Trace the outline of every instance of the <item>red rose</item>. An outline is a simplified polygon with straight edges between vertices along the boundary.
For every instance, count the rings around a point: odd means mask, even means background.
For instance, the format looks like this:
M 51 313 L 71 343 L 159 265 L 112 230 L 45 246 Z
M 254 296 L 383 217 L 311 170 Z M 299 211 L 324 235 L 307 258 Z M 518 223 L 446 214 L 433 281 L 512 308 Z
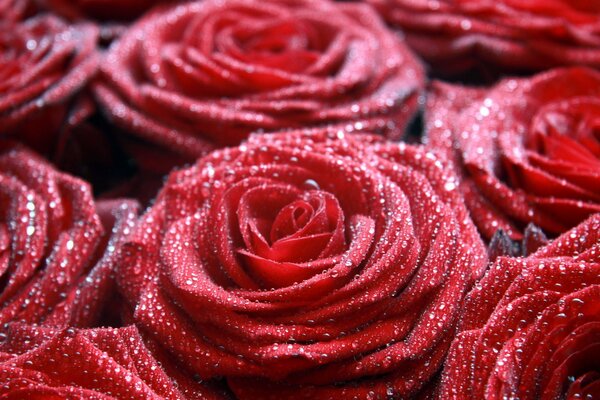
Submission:
M 96 72 L 98 61 L 96 50 L 97 28 L 90 25 L 81 25 L 69 26 L 57 18 L 45 15 L 36 17 L 20 23 L 0 22 L 0 47 L 3 53 L 0 65 L 0 135 L 10 135 L 42 152 L 52 152 L 58 146 L 58 135 L 90 114 L 86 106 L 74 108 L 80 90 Z
M 95 399 L 102 400 L 117 399 L 121 400 L 130 399 L 199 399 L 206 400 L 219 398 L 216 393 L 184 377 L 163 359 L 159 360 L 145 346 L 137 330 L 133 327 L 117 329 L 98 329 L 78 330 L 71 328 L 57 329 L 23 325 L 11 325 L 6 333 L 2 334 L 5 340 L 0 345 L 0 398 L 7 399 Z
M 513 0 L 366 0 L 377 8 L 388 22 L 402 29 L 411 47 L 439 71 L 447 73 L 453 73 L 467 69 L 482 61 L 503 68 L 513 70 L 540 70 L 559 65 L 586 65 L 600 68 L 600 3 L 595 1 L 545 0 L 522 1 Z
M 48 164 L 31 153 L 19 148 L 0 148 L 0 283 L 0 324 L 12 321 L 22 321 L 30 323 L 88 325 L 99 319 L 101 308 L 112 286 L 114 264 L 118 250 L 136 218 L 137 204 L 126 201 L 114 201 L 95 204 L 89 186 L 80 180 L 56 171 Z
M 380 141 L 376 136 L 320 133 L 289 133 L 255 136 L 239 147 L 217 151 L 199 160 L 195 166 L 172 174 L 151 209 L 145 214 L 124 247 L 118 275 L 121 289 L 135 307 L 134 318 L 136 324 L 204 379 L 224 376 L 238 398 L 379 398 L 389 395 L 403 398 L 420 390 L 439 369 L 451 340 L 463 295 L 485 264 L 485 249 L 462 204 L 453 175 L 440 159 L 422 148 Z
M 145 139 L 193 159 L 206 153 L 211 147 L 236 144 L 255 131 L 272 131 L 285 128 L 337 124 L 350 130 L 378 129 L 388 133 L 400 132 L 414 113 L 424 78 L 422 68 L 401 41 L 387 29 L 370 7 L 358 4 L 336 3 L 324 0 L 280 1 L 239 0 L 219 1 L 208 0 L 158 10 L 150 13 L 132 27 L 110 50 L 102 68 L 102 78 L 95 89 L 98 100 L 114 123 Z
M 49 10 L 71 20 L 88 19 L 126 21 L 131 20 L 139 16 L 157 4 L 171 2 L 175 2 L 178 0 L 37 0 L 42 8 Z
M 443 399 L 597 399 L 600 395 L 600 253 L 600 214 L 596 215 L 527 258 L 499 258 L 467 298 L 461 323 L 462 331 L 454 342 L 446 363 L 439 397 Z
M 525 225 L 531 221 L 551 234 L 558 234 L 576 225 L 592 214 L 600 211 L 600 138 L 598 131 L 600 120 L 600 73 L 585 69 L 564 69 L 547 72 L 529 79 L 506 79 L 490 89 L 474 89 L 442 84 L 435 85 L 427 107 L 427 136 L 430 146 L 450 154 L 463 174 L 462 190 L 472 216 L 483 235 L 489 239 L 497 229 L 502 229 L 515 238 L 519 238 Z

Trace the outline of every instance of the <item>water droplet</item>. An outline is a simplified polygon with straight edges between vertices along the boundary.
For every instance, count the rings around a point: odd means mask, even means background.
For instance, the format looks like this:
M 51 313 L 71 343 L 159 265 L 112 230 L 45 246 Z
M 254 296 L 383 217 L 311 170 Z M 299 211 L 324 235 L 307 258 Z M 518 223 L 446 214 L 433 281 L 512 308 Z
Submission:
M 320 186 L 319 185 L 315 180 L 311 179 L 307 179 L 304 183 L 304 187 L 308 190 L 320 190 Z

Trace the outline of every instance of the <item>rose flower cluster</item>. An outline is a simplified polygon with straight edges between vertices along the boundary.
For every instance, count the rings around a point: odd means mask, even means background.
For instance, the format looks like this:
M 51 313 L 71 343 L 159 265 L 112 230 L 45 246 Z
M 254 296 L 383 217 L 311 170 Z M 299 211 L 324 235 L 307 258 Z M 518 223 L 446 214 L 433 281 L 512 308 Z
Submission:
M 600 399 L 600 7 L 592 1 L 363 0 L 0 0 L 0 399 L 248 400 L 277 399 L 456 399 Z

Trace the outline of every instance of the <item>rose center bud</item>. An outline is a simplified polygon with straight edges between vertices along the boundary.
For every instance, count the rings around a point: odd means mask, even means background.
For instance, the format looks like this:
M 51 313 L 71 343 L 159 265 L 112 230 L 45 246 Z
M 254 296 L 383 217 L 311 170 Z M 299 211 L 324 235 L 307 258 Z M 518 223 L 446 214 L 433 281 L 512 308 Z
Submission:
M 597 165 L 600 161 L 600 111 L 600 102 L 596 100 L 584 101 L 571 101 L 557 105 L 551 105 L 542 111 L 533 121 L 533 136 L 529 142 L 528 147 L 549 157 L 555 157 L 562 160 L 584 164 L 591 162 Z
M 336 257 L 346 249 L 343 211 L 335 197 L 329 193 L 318 190 L 303 191 L 291 190 L 274 193 L 266 189 L 251 190 L 241 198 L 238 213 L 240 232 L 246 248 L 238 250 L 250 274 L 256 277 L 265 287 L 272 288 L 284 287 L 309 278 L 335 264 Z
M 524 142 L 527 161 L 531 166 L 544 172 L 544 176 L 537 176 L 523 180 L 529 174 L 508 173 L 511 186 L 526 189 L 529 193 L 539 196 L 563 196 L 567 193 L 576 198 L 589 201 L 600 201 L 600 117 L 600 100 L 584 97 L 549 104 L 539 109 L 532 121 L 528 131 L 524 138 Z M 553 176 L 555 180 L 549 181 L 545 176 Z
M 227 53 L 234 56 L 243 62 L 263 66 L 293 73 L 299 73 L 305 71 L 318 60 L 322 51 L 327 48 L 327 43 L 330 39 L 331 33 L 327 32 L 322 33 L 321 27 L 313 21 L 304 21 L 300 19 L 291 20 L 287 19 L 277 20 L 268 19 L 254 23 L 236 26 L 232 31 L 232 39 L 238 45 L 227 49 Z
M 278 240 L 283 239 L 296 233 L 306 226 L 309 221 L 313 218 L 315 211 L 313 205 L 306 201 L 302 200 L 297 200 L 282 209 L 274 220 L 270 234 L 271 243 L 276 243 Z

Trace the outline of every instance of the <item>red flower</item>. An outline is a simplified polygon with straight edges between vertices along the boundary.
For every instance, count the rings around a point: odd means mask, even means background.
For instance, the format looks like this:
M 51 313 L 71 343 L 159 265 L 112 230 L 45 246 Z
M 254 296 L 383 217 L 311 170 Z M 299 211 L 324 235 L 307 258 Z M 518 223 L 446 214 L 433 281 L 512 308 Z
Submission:
M 307 398 L 408 396 L 420 390 L 439 369 L 453 335 L 462 297 L 485 263 L 485 250 L 456 189 L 456 181 L 442 161 L 422 148 L 380 141 L 376 136 L 318 132 L 256 135 L 243 145 L 211 153 L 191 168 L 172 173 L 153 206 L 141 220 L 125 245 L 118 273 L 120 288 L 135 307 L 134 322 L 204 379 L 225 376 L 238 398 Z
M 0 345 L 0 396 L 4 399 L 118 399 L 123 400 L 132 399 L 200 399 L 205 400 L 221 398 L 216 393 L 184 377 L 165 359 L 157 360 L 154 354 L 146 348 L 137 330 L 133 327 L 117 329 L 98 329 L 78 330 L 71 328 L 57 329 L 23 325 L 11 325 L 6 333 L 2 334 L 5 340 Z
M 521 1 L 513 0 L 366 0 L 376 7 L 388 22 L 402 29 L 411 47 L 441 72 L 452 73 L 467 69 L 482 61 L 495 66 L 512 70 L 540 70 L 559 65 L 585 65 L 600 68 L 600 3 L 594 1 L 544 0 Z
M 100 311 L 112 286 L 114 262 L 119 248 L 136 217 L 137 204 L 125 201 L 94 203 L 89 186 L 80 180 L 56 171 L 49 165 L 31 153 L 19 148 L 0 148 L 0 324 L 13 321 L 62 325 L 88 325 L 100 318 Z
M 467 298 L 461 324 L 462 331 L 454 342 L 444 370 L 440 398 L 447 399 L 577 399 L 594 399 L 600 396 L 600 254 L 600 215 L 596 214 L 579 226 L 561 236 L 528 258 L 499 258 Z
M 20 23 L 0 22 L 0 48 L 3 52 L 0 61 L 0 135 L 12 135 L 17 140 L 24 142 L 41 152 L 53 152 L 56 148 L 60 132 L 79 122 L 90 113 L 88 106 L 74 107 L 78 94 L 96 72 L 98 61 L 96 52 L 97 28 L 90 25 L 69 26 L 57 18 L 50 16 L 39 16 Z
M 325 0 L 282 1 L 242 0 L 214 1 L 208 0 L 157 10 L 144 17 L 113 45 L 103 65 L 102 77 L 95 90 L 99 101 L 116 124 L 143 138 L 193 159 L 204 154 L 213 146 L 237 144 L 251 132 L 337 123 L 349 130 L 378 129 L 391 135 L 402 130 L 415 111 L 424 79 L 422 68 L 401 41 L 387 29 L 370 7 L 358 4 L 335 3 Z
M 427 136 L 431 147 L 440 149 L 450 155 L 464 175 L 461 187 L 472 216 L 483 235 L 489 239 L 497 229 L 502 229 L 515 238 L 520 238 L 524 226 L 531 221 L 551 234 L 558 234 L 576 225 L 592 214 L 600 211 L 600 137 L 597 130 L 600 125 L 600 73 L 585 69 L 563 69 L 544 73 L 530 79 L 506 79 L 490 89 L 473 89 L 443 84 L 436 84 L 429 100 L 427 116 Z

